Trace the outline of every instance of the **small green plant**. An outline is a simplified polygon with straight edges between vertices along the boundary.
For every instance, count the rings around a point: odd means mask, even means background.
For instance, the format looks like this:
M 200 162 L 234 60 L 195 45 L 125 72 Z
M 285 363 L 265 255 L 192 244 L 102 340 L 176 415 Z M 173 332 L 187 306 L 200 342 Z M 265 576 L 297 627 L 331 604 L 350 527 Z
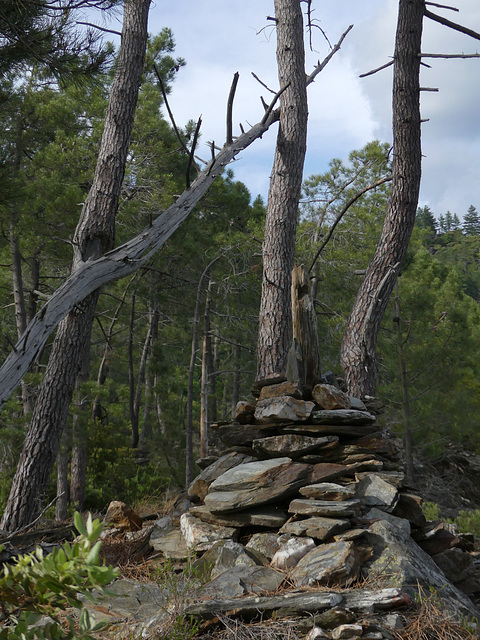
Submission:
M 430 502 L 422 502 L 422 508 L 423 514 L 428 521 L 434 521 L 440 519 L 439 511 L 439 507 L 436 503 Z
M 455 524 L 459 533 L 470 533 L 474 535 L 478 538 L 480 538 L 480 510 L 477 509 L 468 511 L 464 510 L 459 512 L 458 516 L 454 519 L 448 519 L 447 522 Z
M 477 510 L 463 510 L 454 518 L 448 518 L 444 521 L 455 526 L 458 532 L 463 533 L 471 533 L 480 539 L 480 510 L 476 509 Z M 428 521 L 432 521 L 441 519 L 439 505 L 432 502 L 424 502 L 422 505 L 422 510 L 424 515 Z
M 168 616 L 162 623 L 159 634 L 162 640 L 190 640 L 197 635 L 199 628 L 198 624 L 191 616 L 187 616 L 184 612 L 186 605 L 198 598 L 198 592 L 208 578 L 196 567 L 193 554 L 187 558 L 187 563 L 181 572 L 177 574 L 170 558 L 166 561 L 156 574 L 156 580 L 168 600 Z
M 59 618 L 59 614 L 71 607 L 83 608 L 83 605 L 79 598 L 80 594 L 92 601 L 91 590 L 95 588 L 100 591 L 118 575 L 118 571 L 110 566 L 101 565 L 99 559 L 100 543 L 99 539 L 103 526 L 97 519 L 93 521 L 90 514 L 85 524 L 79 513 L 75 513 L 74 522 L 81 537 L 71 545 L 67 543 L 46 556 L 38 546 L 35 552 L 20 556 L 14 564 L 4 566 L 0 581 L 0 640 L 31 640 L 35 639 L 62 640 L 92 638 L 91 633 L 97 631 L 100 627 L 86 609 L 82 610 L 77 629 L 71 616 L 65 615 L 63 625 Z M 42 626 L 36 625 L 43 617 Z

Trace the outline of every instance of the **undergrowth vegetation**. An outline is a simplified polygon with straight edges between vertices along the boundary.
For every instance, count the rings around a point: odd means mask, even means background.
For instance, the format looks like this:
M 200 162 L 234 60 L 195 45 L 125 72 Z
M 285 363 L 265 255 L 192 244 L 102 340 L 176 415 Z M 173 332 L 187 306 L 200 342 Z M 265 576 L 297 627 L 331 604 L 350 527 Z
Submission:
M 46 556 L 39 546 L 35 552 L 20 556 L 13 565 L 4 564 L 0 582 L 1 623 L 0 640 L 28 640 L 33 639 L 60 640 L 79 639 L 84 640 L 94 637 L 90 635 L 101 628 L 86 609 L 82 609 L 83 605 L 79 595 L 92 600 L 91 590 L 95 588 L 100 591 L 118 575 L 118 570 L 111 567 L 100 564 L 99 555 L 101 543 L 99 539 L 103 526 L 98 520 L 92 520 L 90 514 L 85 524 L 78 512 L 73 519 L 81 537 L 71 545 L 67 543 Z M 74 606 L 83 610 L 77 623 L 73 616 L 62 613 Z

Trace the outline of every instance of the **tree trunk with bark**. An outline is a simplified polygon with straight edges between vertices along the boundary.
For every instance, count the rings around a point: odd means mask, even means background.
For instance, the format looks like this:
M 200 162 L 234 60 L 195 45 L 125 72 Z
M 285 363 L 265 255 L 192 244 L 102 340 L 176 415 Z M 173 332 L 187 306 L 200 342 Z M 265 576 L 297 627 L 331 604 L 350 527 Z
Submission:
M 259 333 L 257 347 L 257 382 L 285 378 L 287 358 L 291 342 L 291 301 L 290 297 L 291 275 L 294 259 L 296 227 L 305 153 L 308 114 L 303 31 L 304 27 L 300 0 L 275 0 L 275 17 L 277 32 L 277 61 L 280 88 L 284 90 L 280 99 L 280 119 L 274 160 L 268 195 L 263 253 L 263 270 L 262 293 L 259 317 Z
M 105 119 L 105 123 L 92 186 L 83 207 L 79 223 L 75 232 L 73 270 L 80 270 L 87 261 L 95 260 L 114 247 L 115 216 L 125 169 L 129 142 L 143 68 L 147 38 L 147 23 L 150 0 L 127 0 L 124 5 L 122 39 Z M 40 511 L 44 492 L 59 446 L 61 434 L 64 427 L 83 354 L 87 346 L 99 290 L 90 294 L 69 313 L 59 326 L 26 439 L 0 526 L 8 531 L 27 525 Z
M 209 412 L 209 397 L 211 366 L 212 361 L 211 346 L 211 335 L 210 318 L 211 298 L 212 280 L 210 278 L 207 287 L 204 315 L 204 321 L 202 345 L 202 360 L 201 379 L 200 400 L 201 404 L 200 409 L 200 456 L 204 459 L 208 454 L 208 445 L 210 417 Z
M 421 145 L 420 86 L 419 75 L 422 32 L 425 0 L 400 0 L 394 60 L 393 95 L 393 147 L 392 188 L 382 232 L 373 258 L 358 293 L 344 333 L 341 351 L 341 360 L 349 393 L 354 396 L 374 395 L 378 374 L 378 366 L 375 353 L 378 334 L 381 322 L 397 277 L 398 271 L 406 253 L 414 224 L 418 201 L 421 173 Z

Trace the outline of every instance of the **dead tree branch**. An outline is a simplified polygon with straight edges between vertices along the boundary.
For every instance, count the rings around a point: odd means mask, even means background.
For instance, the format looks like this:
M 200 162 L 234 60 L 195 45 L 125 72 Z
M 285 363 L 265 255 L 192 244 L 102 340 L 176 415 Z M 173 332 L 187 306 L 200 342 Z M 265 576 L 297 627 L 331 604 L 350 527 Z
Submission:
M 431 58 L 454 59 L 459 59 L 480 58 L 480 53 L 468 54 L 438 54 L 422 53 L 420 58 Z
M 178 129 L 172 112 L 168 101 L 166 92 L 160 73 L 156 64 L 154 64 L 153 67 L 158 80 L 165 106 L 166 106 L 173 128 L 178 139 L 182 147 L 188 155 L 190 151 L 187 147 Z
M 229 94 L 227 105 L 227 121 L 226 125 L 227 129 L 226 136 L 226 144 L 231 144 L 233 141 L 233 121 L 232 123 L 233 105 L 234 99 L 239 77 L 239 73 L 237 71 L 234 75 L 232 83 Z
M 318 74 L 322 71 L 331 59 L 338 51 L 347 35 L 353 27 L 351 24 L 345 31 L 342 35 L 339 40 L 334 46 L 330 52 L 322 62 L 319 61 L 313 72 L 307 77 L 307 86 L 313 82 Z
M 188 190 L 190 187 L 190 173 L 193 163 L 195 150 L 198 139 L 199 134 L 202 121 L 202 117 L 200 116 L 197 122 L 192 143 L 192 146 L 190 151 L 189 158 L 186 171 L 186 189 Z
M 311 273 L 315 265 L 323 250 L 331 238 L 336 227 L 351 206 L 363 195 L 367 192 L 379 186 L 384 183 L 393 180 L 391 175 L 380 179 L 364 188 L 355 194 L 344 206 L 333 223 L 323 241 L 316 253 L 308 272 Z
M 377 68 L 365 73 L 360 75 L 359 77 L 362 78 L 372 75 L 380 71 L 393 65 L 395 60 L 391 60 L 391 61 Z
M 443 5 L 433 2 L 428 1 L 424 3 L 427 5 L 434 6 L 438 8 L 446 9 L 447 10 L 451 10 L 455 12 L 459 12 L 459 10 L 458 8 L 446 5 Z
M 431 12 L 425 8 L 424 15 L 432 20 L 452 29 L 469 36 L 475 39 L 480 40 L 480 33 L 479 33 L 461 25 L 453 22 L 443 17 L 438 15 Z

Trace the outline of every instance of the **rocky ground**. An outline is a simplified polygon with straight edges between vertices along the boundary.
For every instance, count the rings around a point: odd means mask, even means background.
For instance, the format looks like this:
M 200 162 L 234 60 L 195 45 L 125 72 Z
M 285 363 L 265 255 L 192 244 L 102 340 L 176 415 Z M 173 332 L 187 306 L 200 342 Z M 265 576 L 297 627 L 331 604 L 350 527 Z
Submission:
M 421 507 L 422 498 L 439 503 L 445 515 L 480 505 L 480 458 L 453 447 L 435 464 L 421 462 L 414 486 L 405 483 L 401 443 L 378 426 L 374 409 L 328 385 L 318 385 L 308 396 L 294 384 L 264 386 L 255 406 L 240 402 L 233 423 L 216 425 L 215 432 L 223 450 L 199 462 L 203 470 L 168 514 L 140 516 L 121 502 L 110 505 L 104 541 L 105 560 L 121 566 L 123 576 L 109 588 L 117 596 L 99 597 L 91 607 L 98 618 L 113 624 L 113 637 L 189 638 L 196 631 L 197 637 L 276 640 L 281 638 L 390 640 L 399 637 L 408 640 L 470 638 L 478 636 L 471 622 L 479 616 L 480 574 L 477 540 L 440 521 L 426 522 Z

